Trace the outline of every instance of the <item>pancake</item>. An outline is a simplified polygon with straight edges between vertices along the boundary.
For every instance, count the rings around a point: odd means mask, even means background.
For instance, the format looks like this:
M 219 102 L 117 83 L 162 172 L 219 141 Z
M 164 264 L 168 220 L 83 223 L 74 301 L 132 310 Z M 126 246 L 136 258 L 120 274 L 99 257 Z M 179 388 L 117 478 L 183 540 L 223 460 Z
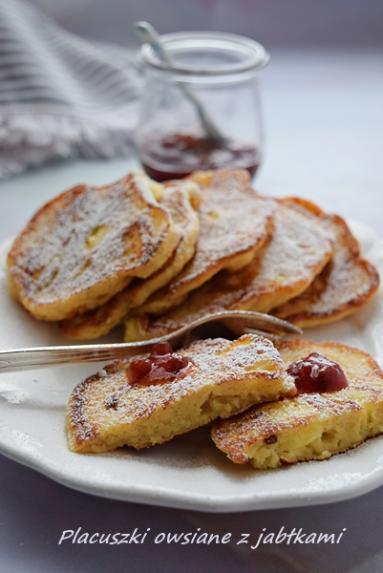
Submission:
M 193 205 L 199 203 L 199 194 L 197 186 L 189 181 L 175 181 L 165 185 L 160 205 L 169 211 L 171 219 L 179 240 L 177 247 L 163 267 L 147 279 L 137 279 L 100 307 L 61 323 L 60 326 L 65 335 L 73 339 L 93 339 L 105 335 L 114 327 L 122 321 L 131 310 L 143 304 L 150 295 L 173 279 L 184 267 L 194 255 L 199 233 L 199 219 Z
M 346 223 L 341 217 L 334 215 L 327 217 L 328 224 L 334 231 L 336 238 L 333 258 L 322 272 L 302 294 L 274 310 L 272 314 L 305 328 L 332 322 L 339 320 L 355 312 L 372 298 L 379 286 L 379 276 L 375 267 L 361 256 L 359 245 Z
M 251 186 L 251 178 L 246 170 L 233 171 L 219 170 L 212 172 L 196 172 L 189 178 L 200 186 L 202 198 L 199 208 L 200 234 L 194 257 L 182 272 L 168 285 L 154 294 L 142 307 L 141 313 L 160 313 L 180 303 L 189 292 L 197 288 L 223 269 L 234 271 L 247 265 L 266 241 L 271 229 L 274 206 L 272 202 L 257 195 Z
M 248 462 L 255 468 L 266 469 L 308 460 L 321 460 L 354 447 L 366 440 L 383 432 L 383 374 L 376 362 L 365 352 L 342 344 L 327 342 L 313 342 L 305 340 L 289 340 L 278 345 L 282 357 L 286 364 L 305 357 L 312 352 L 318 352 L 339 364 L 345 373 L 349 383 L 348 387 L 336 392 L 298 394 L 296 397 L 252 408 L 243 414 L 221 423 L 216 423 L 212 430 L 212 438 L 217 447 L 225 453 L 232 462 L 242 464 Z
M 43 206 L 34 216 L 15 240 L 8 256 L 8 275 L 11 292 L 31 314 L 37 318 L 47 320 L 60 320 L 100 305 L 128 284 L 133 277 L 145 278 L 153 274 L 163 265 L 175 248 L 178 240 L 167 211 L 157 203 L 150 180 L 142 174 L 130 174 L 113 184 L 101 187 L 79 185 L 63 193 Z
M 319 215 L 307 210 L 299 210 L 283 199 L 273 200 L 276 207 L 274 215 L 274 231 L 271 238 L 249 265 L 234 274 L 222 273 L 189 295 L 186 301 L 174 309 L 158 317 L 144 316 L 127 318 L 125 325 L 125 340 L 130 341 L 154 337 L 173 331 L 201 316 L 213 311 L 236 309 L 253 310 L 267 312 L 303 292 L 322 270 L 332 256 L 333 244 L 333 234 Z M 240 320 L 230 321 L 231 328 L 239 331 L 241 327 Z
M 251 405 L 295 393 L 295 387 L 285 375 L 279 354 L 269 340 L 253 335 L 246 335 L 235 341 L 229 341 L 222 338 L 198 341 L 177 352 L 178 358 L 187 356 L 189 363 L 175 375 L 175 380 L 149 385 L 131 383 L 129 374 L 133 358 L 115 362 L 105 368 L 102 372 L 88 378 L 74 389 L 68 403 L 66 425 L 69 447 L 75 452 L 103 452 L 127 445 L 138 449 L 165 442 L 176 436 L 208 423 L 219 417 L 225 418 L 245 409 Z

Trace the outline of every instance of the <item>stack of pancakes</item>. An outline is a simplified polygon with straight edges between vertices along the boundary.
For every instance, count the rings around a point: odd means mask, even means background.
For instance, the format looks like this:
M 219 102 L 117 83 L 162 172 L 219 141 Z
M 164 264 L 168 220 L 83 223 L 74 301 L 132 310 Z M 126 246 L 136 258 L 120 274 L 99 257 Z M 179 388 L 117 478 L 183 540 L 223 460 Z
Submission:
M 114 184 L 102 187 L 80 185 L 62 194 L 41 208 L 15 240 L 8 257 L 9 281 L 12 293 L 33 316 L 40 320 L 58 321 L 63 332 L 70 338 L 81 340 L 99 338 L 120 323 L 125 323 L 125 340 L 130 341 L 150 338 L 168 333 L 210 311 L 240 309 L 269 312 L 305 328 L 337 320 L 355 311 L 372 297 L 378 288 L 379 278 L 376 269 L 361 256 L 357 241 L 342 218 L 324 212 L 311 202 L 297 198 L 275 199 L 258 195 L 253 189 L 247 171 L 196 172 L 186 179 L 159 184 L 140 173 L 130 174 Z M 239 323 L 231 322 L 230 326 L 235 330 Z
M 67 336 L 80 340 L 100 337 L 124 322 L 127 341 L 146 339 L 166 334 L 209 312 L 227 309 L 245 309 L 270 312 L 305 328 L 341 319 L 364 305 L 378 289 L 379 279 L 376 269 L 362 257 L 357 241 L 342 218 L 328 214 L 304 199 L 262 197 L 253 190 L 247 171 L 198 172 L 185 179 L 159 184 L 140 173 L 130 174 L 113 184 L 101 187 L 80 185 L 65 192 L 42 207 L 15 240 L 8 255 L 8 275 L 11 294 L 38 320 L 56 321 Z M 138 384 L 129 379 L 132 358 L 115 362 L 75 387 L 69 400 L 66 423 L 70 449 L 79 452 L 103 452 L 128 444 L 138 449 L 167 441 L 178 435 L 214 421 L 211 432 L 213 443 L 235 463 L 250 462 L 255 468 L 271 468 L 301 460 L 322 459 L 349 448 L 383 431 L 383 374 L 371 357 L 358 350 L 335 343 L 318 343 L 302 340 L 289 340 L 275 343 L 249 333 L 235 341 L 218 339 L 197 341 L 179 352 L 189 365 L 172 380 L 159 384 Z M 338 363 L 347 375 L 348 386 L 336 392 L 298 394 L 292 378 L 288 374 L 288 365 L 315 351 Z M 233 330 L 241 330 L 241 325 L 234 321 L 229 324 Z

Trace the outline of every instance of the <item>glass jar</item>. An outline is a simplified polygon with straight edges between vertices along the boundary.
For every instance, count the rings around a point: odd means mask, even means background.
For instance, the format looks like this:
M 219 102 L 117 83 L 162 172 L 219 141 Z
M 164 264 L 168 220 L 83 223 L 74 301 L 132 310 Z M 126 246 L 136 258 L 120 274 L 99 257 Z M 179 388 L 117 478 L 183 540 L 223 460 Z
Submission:
M 140 117 L 136 135 L 136 143 L 140 161 L 149 176 L 159 181 L 185 176 L 196 170 L 227 168 L 246 168 L 253 176 L 262 162 L 263 134 L 257 76 L 259 70 L 268 62 L 268 55 L 260 44 L 250 39 L 238 35 L 208 32 L 187 32 L 164 35 L 161 39 L 172 60 L 172 70 L 159 60 L 149 43 L 142 46 L 141 55 L 145 63 L 146 79 L 141 105 Z M 193 102 L 197 101 L 209 123 L 220 132 L 218 138 L 208 132 Z

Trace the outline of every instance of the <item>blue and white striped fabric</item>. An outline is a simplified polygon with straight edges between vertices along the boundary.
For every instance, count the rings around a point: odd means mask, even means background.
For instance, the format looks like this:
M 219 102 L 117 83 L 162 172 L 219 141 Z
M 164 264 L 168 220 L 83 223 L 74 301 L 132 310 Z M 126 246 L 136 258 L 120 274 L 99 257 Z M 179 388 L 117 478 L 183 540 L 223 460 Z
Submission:
M 131 149 L 133 129 L 137 118 L 137 102 L 141 85 L 139 67 L 134 55 L 120 47 L 90 43 L 62 29 L 32 6 L 21 0 L 0 0 L 0 177 L 6 177 L 52 159 L 75 157 L 109 157 L 127 155 Z

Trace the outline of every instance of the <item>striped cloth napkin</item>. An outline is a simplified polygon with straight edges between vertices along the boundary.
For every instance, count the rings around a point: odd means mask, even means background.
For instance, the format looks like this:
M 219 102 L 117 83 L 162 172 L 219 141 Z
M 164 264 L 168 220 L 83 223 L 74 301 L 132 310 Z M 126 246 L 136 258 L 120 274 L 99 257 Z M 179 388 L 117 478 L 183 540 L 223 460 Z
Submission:
M 0 0 L 0 177 L 6 177 L 53 159 L 80 157 L 88 158 L 126 156 L 132 150 L 132 134 L 137 116 L 138 98 L 141 87 L 141 76 L 137 60 L 132 53 L 122 48 L 104 44 L 90 43 L 64 30 L 34 7 L 21 0 Z

